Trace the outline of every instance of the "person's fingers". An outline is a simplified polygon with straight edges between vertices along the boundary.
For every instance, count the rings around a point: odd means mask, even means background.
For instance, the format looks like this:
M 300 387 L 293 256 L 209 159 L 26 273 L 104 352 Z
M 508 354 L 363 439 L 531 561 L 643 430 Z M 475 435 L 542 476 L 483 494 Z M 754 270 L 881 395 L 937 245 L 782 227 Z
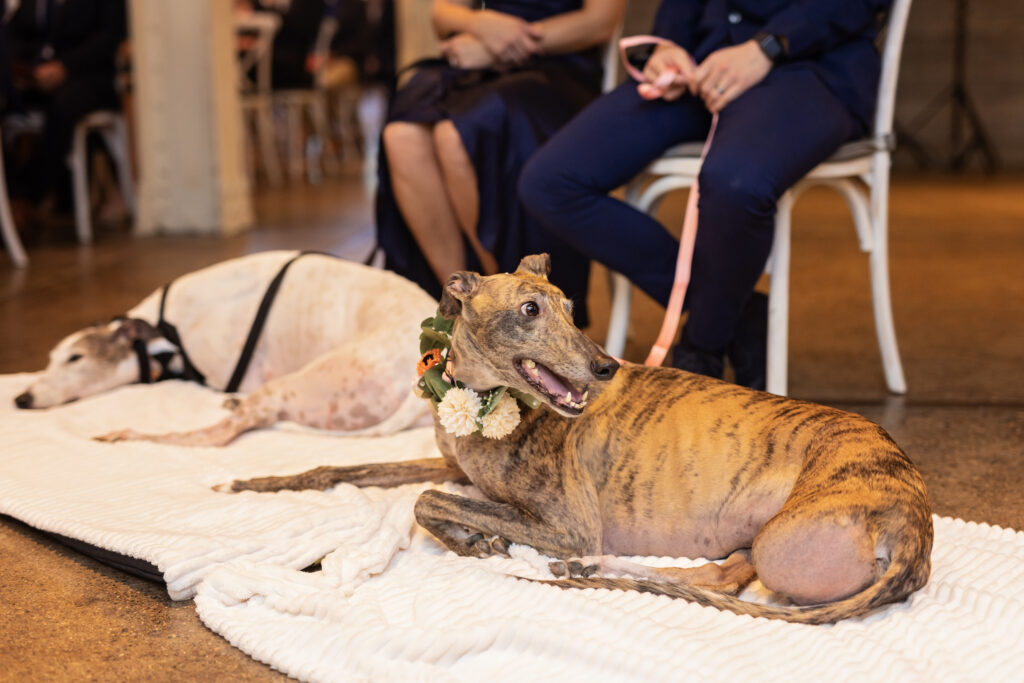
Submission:
M 680 98 L 687 90 L 685 83 L 674 83 L 666 88 L 661 97 L 666 101 L 674 101 Z
M 652 83 L 656 87 L 662 90 L 664 90 L 673 84 L 679 72 L 674 66 L 670 65 L 662 71 Z
M 640 83 L 637 87 L 638 94 L 645 100 L 653 100 L 661 98 L 664 90 L 649 83 Z
M 648 60 L 643 70 L 643 76 L 646 82 L 653 83 L 660 75 L 663 69 L 663 65 L 660 59 L 653 57 Z

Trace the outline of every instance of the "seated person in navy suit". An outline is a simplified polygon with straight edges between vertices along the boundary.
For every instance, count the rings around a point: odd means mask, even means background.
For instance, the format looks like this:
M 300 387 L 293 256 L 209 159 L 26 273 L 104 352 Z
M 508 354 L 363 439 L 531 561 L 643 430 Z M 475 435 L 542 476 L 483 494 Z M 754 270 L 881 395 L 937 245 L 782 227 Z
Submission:
M 24 187 L 12 187 L 12 192 L 28 200 L 28 205 L 20 204 L 19 228 L 30 227 L 35 215 L 31 208 L 57 189 L 57 183 L 67 177 L 65 162 L 76 123 L 88 114 L 99 109 L 121 108 L 115 89 L 115 59 L 118 48 L 125 36 L 125 0 L 22 0 L 7 19 L 6 26 L 17 104 L 15 108 L 41 111 L 45 118 L 45 128 L 33 150 L 27 171 L 18 175 L 26 181 Z
M 657 221 L 606 194 L 629 181 L 670 146 L 706 137 L 713 113 L 719 115 L 718 129 L 700 174 L 699 225 L 686 304 L 688 317 L 672 359 L 676 367 L 721 378 L 727 355 L 741 384 L 764 389 L 767 303 L 754 289 L 771 249 L 776 201 L 792 185 L 844 143 L 867 134 L 874 108 L 881 59 L 873 42 L 889 2 L 880 0 L 662 0 L 653 33 L 674 43 L 656 48 L 645 65 L 646 85 L 628 81 L 587 108 L 531 158 L 519 181 L 522 203 L 547 229 L 587 255 L 624 275 L 663 306 L 668 302 L 679 244 Z M 661 89 L 652 84 L 667 69 L 676 75 L 670 84 Z

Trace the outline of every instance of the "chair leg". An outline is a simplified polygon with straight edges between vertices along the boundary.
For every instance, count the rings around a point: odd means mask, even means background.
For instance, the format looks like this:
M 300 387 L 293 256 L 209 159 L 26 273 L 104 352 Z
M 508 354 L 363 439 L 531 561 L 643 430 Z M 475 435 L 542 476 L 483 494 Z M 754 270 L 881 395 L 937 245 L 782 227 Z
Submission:
M 294 102 L 288 102 L 285 106 L 287 137 L 287 152 L 289 180 L 296 182 L 303 177 L 305 168 L 304 149 L 302 130 L 303 126 L 302 115 L 302 106 Z
M 788 390 L 788 316 L 791 227 L 791 215 L 794 198 L 792 191 L 787 191 L 778 201 L 775 219 L 775 230 L 772 248 L 769 304 L 766 391 L 784 397 Z
M 259 141 L 259 152 L 269 185 L 273 187 L 281 186 L 283 179 L 277 153 L 277 144 L 274 126 L 272 108 L 268 102 L 261 102 L 255 109 L 255 124 Z
M 317 92 L 311 103 L 310 112 L 314 129 L 320 141 L 320 164 L 323 175 L 334 175 L 338 169 L 336 155 L 332 149 L 328 150 L 332 145 L 325 96 L 323 92 Z
M 611 301 L 608 328 L 605 346 L 606 353 L 621 359 L 626 344 L 631 304 L 631 283 L 625 276 L 617 272 L 609 271 L 609 287 Z
M 92 231 L 88 185 L 88 168 L 87 129 L 83 126 L 79 126 L 75 128 L 68 164 L 72 177 L 73 197 L 77 237 L 80 244 L 90 244 L 92 240 Z
M 888 389 L 895 394 L 905 394 L 907 389 L 897 344 L 892 310 L 889 277 L 887 221 L 888 216 L 889 164 L 888 154 L 876 155 L 872 179 L 871 202 L 871 212 L 873 228 L 873 247 L 869 259 L 874 315 L 879 346 Z
M 134 186 L 126 126 L 123 119 L 118 119 L 111 128 L 102 129 L 104 141 L 115 163 L 119 188 L 123 199 L 133 217 L 136 213 Z
M 15 267 L 20 268 L 26 267 L 28 263 L 28 258 L 19 237 L 11 212 L 2 155 L 0 155 L 0 231 L 10 257 Z

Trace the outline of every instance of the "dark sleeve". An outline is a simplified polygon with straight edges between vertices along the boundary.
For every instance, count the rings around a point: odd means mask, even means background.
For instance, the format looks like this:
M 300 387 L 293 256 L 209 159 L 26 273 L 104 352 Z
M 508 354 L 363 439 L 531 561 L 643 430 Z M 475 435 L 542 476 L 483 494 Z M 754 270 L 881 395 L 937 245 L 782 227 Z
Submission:
M 789 58 L 799 58 L 811 56 L 825 52 L 853 38 L 863 35 L 876 24 L 880 15 L 891 6 L 893 0 L 796 0 L 771 17 L 763 28 L 766 32 L 786 37 L 788 44 Z
M 668 39 L 690 51 L 697 45 L 697 31 L 704 8 L 704 3 L 697 0 L 662 0 L 655 17 L 652 33 L 657 36 Z
M 94 28 L 90 36 L 76 46 L 64 50 L 59 57 L 70 76 L 79 76 L 99 72 L 113 71 L 116 52 L 125 35 L 126 23 L 125 0 L 100 0 L 97 4 L 97 16 L 93 24 Z

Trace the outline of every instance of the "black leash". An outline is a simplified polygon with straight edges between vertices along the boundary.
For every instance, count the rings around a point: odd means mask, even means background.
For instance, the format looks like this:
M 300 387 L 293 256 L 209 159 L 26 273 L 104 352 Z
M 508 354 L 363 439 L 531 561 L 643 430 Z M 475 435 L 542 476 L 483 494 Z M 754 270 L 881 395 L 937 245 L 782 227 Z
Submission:
M 228 393 L 233 393 L 237 391 L 247 370 L 265 324 L 271 307 L 289 267 L 297 260 L 303 256 L 317 252 L 304 252 L 299 253 L 284 264 L 270 283 L 261 301 L 247 338 L 230 379 L 224 391 Z
M 165 307 L 168 293 L 173 281 L 166 284 L 162 289 L 156 328 L 180 353 L 183 364 L 183 371 L 179 374 L 170 372 L 169 365 L 174 354 L 164 352 L 151 357 L 161 364 L 161 371 L 158 377 L 154 379 L 151 373 L 149 352 L 145 340 L 136 339 L 132 345 L 138 361 L 139 369 L 139 381 L 146 384 L 166 379 L 177 378 L 192 381 L 205 385 L 206 381 L 205 377 L 191 362 L 183 345 L 176 327 L 165 318 Z M 268 286 L 261 301 L 236 365 L 224 392 L 233 393 L 237 391 L 248 368 L 273 304 L 288 269 L 296 260 L 306 255 L 315 254 L 334 257 L 334 255 L 322 252 L 304 250 L 285 262 Z
M 182 358 L 184 368 L 180 378 L 206 385 L 205 377 L 192 363 L 185 350 L 176 327 L 165 319 L 164 313 L 167 296 L 173 281 L 164 286 L 162 291 L 159 309 L 157 328 L 160 333 L 178 349 Z M 149 375 L 147 362 L 145 376 Z M 135 351 L 138 355 L 138 347 Z M 140 364 L 140 376 L 142 369 Z

